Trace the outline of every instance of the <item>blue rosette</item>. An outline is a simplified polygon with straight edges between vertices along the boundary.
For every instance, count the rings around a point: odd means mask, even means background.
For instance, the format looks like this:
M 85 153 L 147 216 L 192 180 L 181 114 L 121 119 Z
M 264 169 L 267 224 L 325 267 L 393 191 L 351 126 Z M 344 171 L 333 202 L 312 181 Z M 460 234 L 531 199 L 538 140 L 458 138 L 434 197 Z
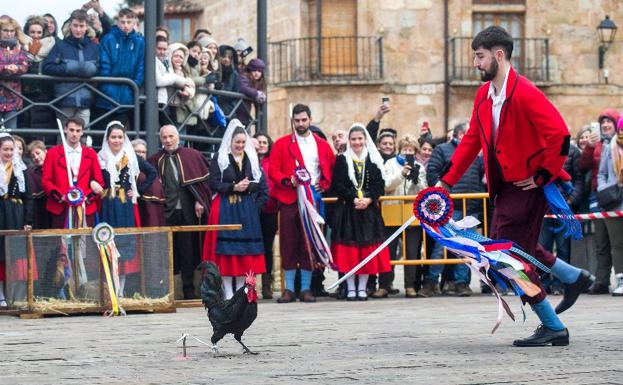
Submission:
M 99 245 L 103 245 L 113 241 L 115 235 L 113 227 L 109 224 L 105 222 L 101 222 L 93 228 L 92 232 L 92 236 L 95 243 Z
M 448 191 L 442 188 L 436 187 L 430 187 L 420 191 L 414 202 L 413 207 L 414 215 L 418 218 L 420 222 L 435 228 L 445 225 L 452 217 L 453 211 L 454 209 L 452 200 Z
M 85 200 L 85 195 L 83 191 L 80 187 L 76 186 L 71 186 L 73 187 L 70 187 L 66 194 L 66 199 L 70 206 L 80 206 Z

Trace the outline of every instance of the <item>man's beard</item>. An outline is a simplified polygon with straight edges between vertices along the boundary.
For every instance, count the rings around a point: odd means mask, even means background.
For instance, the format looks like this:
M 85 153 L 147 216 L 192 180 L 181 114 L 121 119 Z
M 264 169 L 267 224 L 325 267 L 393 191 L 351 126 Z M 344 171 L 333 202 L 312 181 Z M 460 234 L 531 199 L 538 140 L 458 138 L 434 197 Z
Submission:
M 486 82 L 494 79 L 498 72 L 499 67 L 498 63 L 494 60 L 495 61 L 492 61 L 490 72 L 486 70 L 481 72 L 481 81 Z
M 296 126 L 295 125 L 295 130 L 297 134 L 302 136 L 302 135 L 306 134 L 309 130 L 309 128 L 308 127 Z

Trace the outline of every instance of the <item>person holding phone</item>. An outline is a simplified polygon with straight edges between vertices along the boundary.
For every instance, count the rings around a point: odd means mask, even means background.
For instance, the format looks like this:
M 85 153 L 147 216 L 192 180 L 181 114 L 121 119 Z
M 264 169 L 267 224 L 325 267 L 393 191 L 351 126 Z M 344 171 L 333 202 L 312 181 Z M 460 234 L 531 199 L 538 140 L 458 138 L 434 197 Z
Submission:
M 398 155 L 388 160 L 385 164 L 385 170 L 387 177 L 385 196 L 393 196 L 416 195 L 422 190 L 427 187 L 425 166 L 415 160 L 415 156 L 419 150 L 418 141 L 414 135 L 405 135 L 398 141 Z M 406 260 L 412 260 L 419 259 L 422 240 L 421 226 L 411 226 L 406 229 Z M 416 278 L 416 266 L 404 266 L 404 277 L 405 297 L 414 299 L 417 295 L 415 284 Z M 379 290 L 373 294 L 374 299 L 387 297 L 394 275 L 390 273 L 381 273 L 379 279 Z M 390 256 L 395 258 L 391 251 L 396 249 L 398 237 L 390 246 Z M 383 205 L 399 205 L 401 201 L 384 201 Z M 392 227 L 389 230 L 393 233 L 396 229 Z

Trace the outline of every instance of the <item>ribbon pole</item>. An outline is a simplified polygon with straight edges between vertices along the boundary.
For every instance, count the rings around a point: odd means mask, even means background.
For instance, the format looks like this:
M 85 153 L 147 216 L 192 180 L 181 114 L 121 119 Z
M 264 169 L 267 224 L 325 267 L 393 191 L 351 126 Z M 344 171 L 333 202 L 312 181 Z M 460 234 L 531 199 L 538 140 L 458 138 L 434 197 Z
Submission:
M 412 223 L 416 220 L 416 217 L 413 215 L 384 242 L 376 249 L 356 266 L 330 286 L 326 290 L 330 290 L 334 288 L 357 272 L 359 270 L 373 258 L 377 255 L 386 247 Z

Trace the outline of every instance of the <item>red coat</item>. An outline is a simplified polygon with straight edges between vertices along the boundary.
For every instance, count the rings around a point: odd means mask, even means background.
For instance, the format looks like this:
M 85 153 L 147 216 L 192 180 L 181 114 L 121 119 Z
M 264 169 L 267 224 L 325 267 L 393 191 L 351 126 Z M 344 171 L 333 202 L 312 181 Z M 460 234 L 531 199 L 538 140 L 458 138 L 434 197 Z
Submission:
M 69 189 L 69 184 L 67 170 L 67 164 L 64 152 L 63 145 L 57 145 L 48 151 L 43 165 L 42 182 L 42 187 L 47 196 L 46 209 L 54 215 L 61 215 L 68 204 L 61 202 L 61 198 L 66 194 Z M 98 205 L 99 196 L 94 193 L 89 186 L 91 181 L 95 181 L 104 187 L 104 183 L 100 166 L 96 152 L 90 148 L 82 146 L 82 156 L 78 175 L 77 184 L 82 190 L 86 197 L 86 214 L 90 215 L 96 212 Z
M 269 177 L 274 184 L 269 194 L 284 204 L 293 204 L 297 200 L 296 189 L 292 187 L 289 181 L 294 174 L 296 166 L 295 159 L 304 167 L 304 160 L 298 145 L 293 139 L 292 133 L 280 138 L 273 144 L 270 155 L 269 172 Z M 328 190 L 331 185 L 332 172 L 335 161 L 335 156 L 329 144 L 314 133 L 313 135 L 317 144 L 321 174 L 318 182 L 323 190 Z
M 456 150 L 451 160 L 449 171 L 440 179 L 451 186 L 457 183 L 482 149 L 488 181 L 490 172 L 488 162 L 491 150 L 497 158 L 504 181 L 509 182 L 519 181 L 534 176 L 537 184 L 543 185 L 559 177 L 566 181 L 570 179 L 562 167 L 568 154 L 570 137 L 568 128 L 560 114 L 543 93 L 524 77 L 519 75 L 511 68 L 508 76 L 505 101 L 501 109 L 500 120 L 495 142 L 492 145 L 492 99 L 488 97 L 490 81 L 481 86 L 477 92 L 469 128 Z

